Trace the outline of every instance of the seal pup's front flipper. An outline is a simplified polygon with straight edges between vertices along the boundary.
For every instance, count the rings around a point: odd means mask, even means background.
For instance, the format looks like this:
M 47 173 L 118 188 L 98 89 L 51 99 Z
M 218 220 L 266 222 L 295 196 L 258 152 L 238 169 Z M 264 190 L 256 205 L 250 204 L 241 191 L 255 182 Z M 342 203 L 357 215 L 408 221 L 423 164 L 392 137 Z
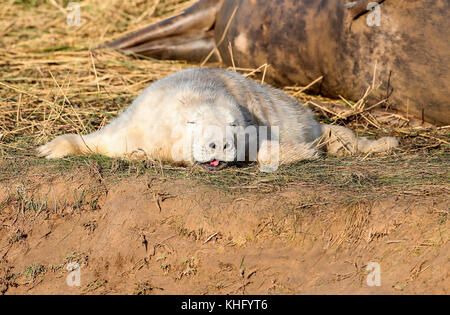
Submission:
M 204 59 L 209 52 L 215 48 L 214 35 L 212 31 L 215 24 L 216 16 L 221 7 L 224 0 L 200 0 L 192 6 L 188 8 L 181 14 L 177 16 L 169 18 L 158 23 L 145 28 L 132 34 L 114 41 L 99 48 L 109 47 L 121 50 L 126 53 L 142 55 L 162 59 L 181 59 L 191 61 L 198 61 Z

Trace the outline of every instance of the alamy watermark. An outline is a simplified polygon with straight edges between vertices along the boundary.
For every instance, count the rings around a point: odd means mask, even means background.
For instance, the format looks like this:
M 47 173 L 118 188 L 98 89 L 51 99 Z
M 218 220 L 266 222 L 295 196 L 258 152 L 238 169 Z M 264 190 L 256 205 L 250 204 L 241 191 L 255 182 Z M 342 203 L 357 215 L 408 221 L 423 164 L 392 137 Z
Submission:
M 66 9 L 68 12 L 66 19 L 66 21 L 67 25 L 72 26 L 80 26 L 81 24 L 81 11 L 80 4 L 75 2 L 71 2 L 67 5 Z
M 371 27 L 377 26 L 381 26 L 381 7 L 379 3 L 375 2 L 370 2 L 367 7 L 367 10 L 370 11 L 367 16 L 366 21 L 368 26 Z
M 366 10 L 370 13 L 368 13 L 366 18 L 366 22 L 369 27 L 373 27 L 377 26 L 377 27 L 381 26 L 381 7 L 379 3 L 377 2 L 369 2 L 367 5 Z M 348 3 L 345 4 L 345 8 L 351 8 L 357 5 L 359 3 L 356 1 Z
M 366 282 L 369 287 L 380 287 L 381 285 L 381 268 L 379 263 L 375 262 L 371 262 L 367 265 L 366 269 L 369 273 L 366 279 Z
M 75 262 L 72 262 L 67 265 L 66 269 L 71 272 L 67 275 L 66 280 L 66 284 L 70 287 L 80 287 L 81 285 L 81 268 L 80 264 Z
M 278 169 L 280 162 L 280 148 L 279 127 L 275 126 L 257 126 L 251 125 L 246 127 L 240 126 L 227 126 L 201 125 L 194 124 L 188 125 L 187 130 L 184 126 L 180 126 L 172 131 L 172 138 L 176 140 L 172 148 L 171 157 L 176 162 L 187 162 L 192 161 L 198 164 L 216 165 L 217 161 L 229 163 L 234 162 L 258 162 L 260 171 L 265 172 L 274 172 Z

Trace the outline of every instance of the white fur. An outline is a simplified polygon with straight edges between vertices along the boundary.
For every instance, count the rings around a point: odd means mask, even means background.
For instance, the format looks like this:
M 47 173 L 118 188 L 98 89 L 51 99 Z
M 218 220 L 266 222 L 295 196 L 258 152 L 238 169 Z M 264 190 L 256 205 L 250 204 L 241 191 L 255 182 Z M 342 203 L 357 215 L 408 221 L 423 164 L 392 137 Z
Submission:
M 311 159 L 318 156 L 317 144 L 326 144 L 327 150 L 332 153 L 349 152 L 379 152 L 388 150 L 399 145 L 394 138 L 384 138 L 374 141 L 356 137 L 352 131 L 344 127 L 317 124 L 310 110 L 280 90 L 253 82 L 234 72 L 212 68 L 197 68 L 178 72 L 151 85 L 138 96 L 127 110 L 104 128 L 93 133 L 83 136 L 71 134 L 60 136 L 49 143 L 38 148 L 39 155 L 51 159 L 70 155 L 96 153 L 112 157 L 143 157 L 163 160 L 184 165 L 191 164 L 195 161 L 206 162 L 215 159 L 225 161 L 235 160 L 237 154 L 235 136 L 244 128 L 251 126 L 275 126 L 279 128 L 279 145 L 280 153 L 278 157 L 280 164 L 289 163 L 304 159 Z M 258 161 L 264 164 L 274 158 L 267 149 L 274 144 L 268 139 L 258 149 Z M 214 132 L 205 132 L 210 131 L 212 125 Z M 191 132 L 199 129 L 203 131 Z

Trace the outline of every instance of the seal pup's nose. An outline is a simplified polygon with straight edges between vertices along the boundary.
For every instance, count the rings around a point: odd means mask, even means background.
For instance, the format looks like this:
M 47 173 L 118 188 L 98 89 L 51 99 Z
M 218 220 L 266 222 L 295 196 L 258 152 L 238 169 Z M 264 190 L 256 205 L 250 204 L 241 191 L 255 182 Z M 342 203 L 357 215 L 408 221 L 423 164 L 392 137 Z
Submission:
M 224 151 L 231 149 L 232 149 L 233 146 L 232 145 L 230 142 L 224 142 L 223 148 L 223 152 Z M 215 142 L 211 142 L 210 144 L 209 142 L 209 148 L 212 148 L 210 149 L 215 150 L 218 146 Z

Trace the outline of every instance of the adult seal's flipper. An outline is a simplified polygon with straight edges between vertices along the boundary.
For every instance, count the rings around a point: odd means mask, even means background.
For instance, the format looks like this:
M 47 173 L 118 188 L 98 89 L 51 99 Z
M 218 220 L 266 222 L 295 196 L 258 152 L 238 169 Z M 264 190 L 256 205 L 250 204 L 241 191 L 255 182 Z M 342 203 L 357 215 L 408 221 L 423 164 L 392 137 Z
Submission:
M 186 9 L 182 14 L 165 20 L 122 38 L 105 45 L 107 47 L 118 49 L 126 53 L 141 55 L 162 59 L 179 59 L 191 61 L 202 61 L 215 47 L 214 35 L 212 30 L 214 26 L 217 13 L 222 6 L 223 0 L 201 0 L 192 6 Z

